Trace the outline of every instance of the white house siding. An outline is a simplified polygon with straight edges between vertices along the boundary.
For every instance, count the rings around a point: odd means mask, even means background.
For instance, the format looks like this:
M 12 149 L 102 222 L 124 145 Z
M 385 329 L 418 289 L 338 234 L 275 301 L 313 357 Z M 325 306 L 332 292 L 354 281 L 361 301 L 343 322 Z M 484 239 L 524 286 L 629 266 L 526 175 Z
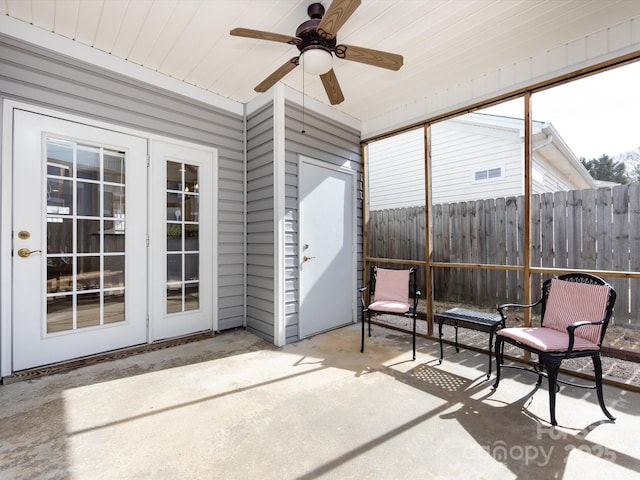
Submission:
M 431 195 L 434 204 L 524 195 L 524 123 L 522 119 L 481 113 L 470 113 L 453 119 L 432 124 L 430 128 L 429 137 L 431 141 Z M 369 202 L 371 210 L 391 209 L 424 205 L 422 129 L 405 132 L 379 141 L 371 142 L 368 148 L 367 161 L 369 176 Z M 532 159 L 532 193 L 551 192 L 595 188 L 596 184 L 551 123 L 532 121 L 533 146 Z M 501 177 L 482 180 L 475 179 L 475 172 L 500 169 Z
M 522 171 L 523 159 L 522 120 L 476 114 L 470 114 L 458 119 L 433 124 L 430 129 L 431 149 L 431 191 L 433 204 L 446 203 L 523 194 L 524 181 Z M 367 159 L 369 190 L 369 206 L 371 210 L 398 208 L 425 204 L 424 150 L 423 129 L 417 129 L 368 144 Z M 476 181 L 474 177 L 475 170 L 499 168 L 503 171 L 503 178 L 481 181 Z
M 434 204 L 456 202 L 522 194 L 522 164 L 523 154 L 520 134 L 517 129 L 496 129 L 489 125 L 485 126 L 454 121 L 448 121 L 436 124 L 431 127 L 432 191 L 432 200 Z M 503 178 L 480 181 L 475 181 L 474 172 L 491 168 L 502 168 Z
M 424 130 L 420 128 L 402 134 L 386 138 L 368 145 L 367 150 L 367 175 L 369 186 L 369 209 L 375 210 L 425 204 L 424 145 Z
M 218 232 L 219 252 L 218 293 L 219 297 L 218 328 L 224 329 L 243 325 L 244 267 L 241 251 L 243 247 L 244 185 L 243 179 L 244 163 L 243 117 L 241 113 L 227 111 L 210 105 L 133 79 L 0 34 L 0 97 L 27 103 L 181 140 L 217 148 L 219 164 L 218 179 L 219 217 Z
M 285 299 L 286 343 L 296 341 L 299 337 L 299 271 L 298 267 L 299 237 L 298 208 L 299 204 L 298 191 L 298 164 L 300 155 L 326 162 L 330 164 L 345 167 L 361 174 L 362 168 L 359 131 L 347 125 L 341 124 L 335 120 L 309 110 L 305 107 L 304 118 L 304 126 L 305 134 L 301 133 L 303 128 L 301 106 L 292 102 L 286 102 L 285 107 L 285 268 Z M 362 203 L 359 200 L 357 209 L 358 235 L 357 241 L 358 285 L 362 285 Z
M 565 191 L 576 189 L 558 169 L 534 153 L 534 167 L 542 176 L 542 181 L 538 179 L 536 175 L 533 176 L 532 181 L 532 190 L 534 194 L 538 194 L 546 192 Z

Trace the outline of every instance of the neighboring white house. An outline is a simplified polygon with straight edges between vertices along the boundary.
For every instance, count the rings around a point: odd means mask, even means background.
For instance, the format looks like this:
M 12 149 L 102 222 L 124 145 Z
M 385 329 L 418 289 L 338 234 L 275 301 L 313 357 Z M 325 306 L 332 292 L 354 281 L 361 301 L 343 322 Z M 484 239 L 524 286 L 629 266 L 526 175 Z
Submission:
M 432 202 L 436 204 L 524 194 L 524 123 L 522 119 L 478 113 L 472 113 L 453 119 L 434 124 L 430 127 L 431 149 Z M 421 205 L 425 205 L 424 148 L 424 131 L 420 128 L 372 143 L 367 147 L 367 157 L 370 210 L 376 210 Z M 533 193 L 595 188 L 602 184 L 593 179 L 550 122 L 533 121 L 533 158 L 532 171 Z

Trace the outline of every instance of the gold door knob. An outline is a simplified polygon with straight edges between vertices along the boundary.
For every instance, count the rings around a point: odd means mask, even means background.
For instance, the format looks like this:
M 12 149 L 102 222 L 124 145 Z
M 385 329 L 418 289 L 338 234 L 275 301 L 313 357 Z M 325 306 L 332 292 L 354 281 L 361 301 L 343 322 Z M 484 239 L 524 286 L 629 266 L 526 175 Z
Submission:
M 27 258 L 32 254 L 41 252 L 41 250 L 30 250 L 27 248 L 20 248 L 17 253 L 19 257 L 23 258 Z
M 317 258 L 315 257 L 310 257 L 305 255 L 303 258 L 303 261 L 306 262 L 310 260 L 311 259 Z

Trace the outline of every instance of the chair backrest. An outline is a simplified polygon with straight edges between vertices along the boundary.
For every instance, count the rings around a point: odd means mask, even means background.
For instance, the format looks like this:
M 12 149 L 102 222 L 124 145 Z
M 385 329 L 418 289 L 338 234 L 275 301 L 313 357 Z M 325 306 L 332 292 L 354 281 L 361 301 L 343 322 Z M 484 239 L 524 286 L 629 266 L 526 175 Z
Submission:
M 611 286 L 598 277 L 587 274 L 567 274 L 545 281 L 543 285 L 543 297 L 542 326 L 565 332 L 568 325 L 578 321 L 603 322 L 599 325 L 581 327 L 575 331 L 575 335 L 596 344 L 601 345 L 609 320 L 611 316 L 616 295 Z
M 409 296 L 411 276 L 413 269 L 404 270 L 394 269 L 389 269 L 373 267 L 373 294 L 376 300 L 381 300 L 396 301 L 404 303 L 409 303 Z

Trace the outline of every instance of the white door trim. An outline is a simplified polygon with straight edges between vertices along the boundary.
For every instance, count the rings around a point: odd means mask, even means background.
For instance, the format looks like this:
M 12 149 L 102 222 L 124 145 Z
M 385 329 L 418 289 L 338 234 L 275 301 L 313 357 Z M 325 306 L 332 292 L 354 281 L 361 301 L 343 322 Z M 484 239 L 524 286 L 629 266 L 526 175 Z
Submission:
M 0 211 L 0 266 L 0 318 L 0 377 L 9 375 L 11 371 L 12 347 L 12 299 L 13 295 L 12 284 L 12 207 L 12 200 L 13 190 L 12 186 L 13 170 L 12 154 L 13 118 L 13 108 L 8 101 L 4 101 L 2 105 L 3 114 L 2 123 L 2 150 L 0 160 L 0 192 L 1 196 Z
M 331 170 L 349 175 L 351 179 L 351 187 L 353 194 L 351 198 L 352 230 L 351 235 L 352 243 L 351 247 L 352 253 L 352 283 L 353 287 L 352 298 L 352 323 L 357 323 L 357 221 L 357 201 L 356 197 L 357 187 L 357 172 L 353 170 L 346 165 L 336 165 L 309 157 L 302 155 L 298 155 L 298 195 L 302 190 L 302 185 L 303 171 L 302 164 L 306 163 L 314 166 Z M 298 225 L 299 230 L 298 233 L 298 264 L 300 264 L 304 254 L 303 242 L 304 234 L 303 222 L 299 218 Z M 298 291 L 302 293 L 302 275 L 299 275 L 299 282 Z M 303 333 L 303 327 L 301 329 L 302 319 L 298 318 L 298 325 L 299 333 Z M 300 211 L 300 198 L 298 198 L 298 214 Z

